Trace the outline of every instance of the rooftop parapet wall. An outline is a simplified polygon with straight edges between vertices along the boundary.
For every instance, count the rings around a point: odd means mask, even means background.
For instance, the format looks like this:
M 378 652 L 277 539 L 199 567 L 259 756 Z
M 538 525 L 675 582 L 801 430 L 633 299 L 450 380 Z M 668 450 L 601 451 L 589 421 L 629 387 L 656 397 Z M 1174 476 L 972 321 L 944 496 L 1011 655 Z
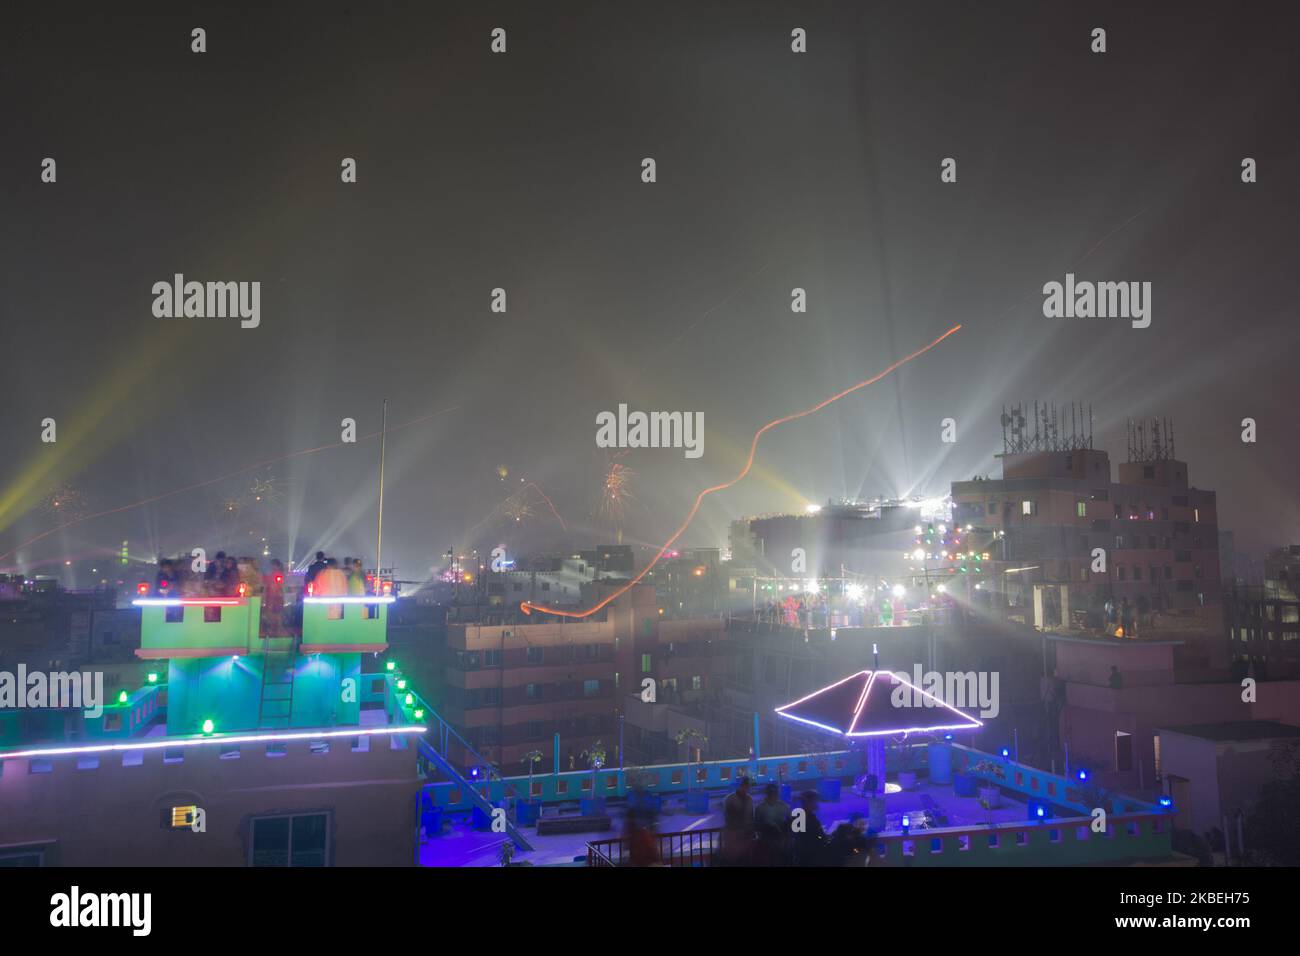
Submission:
M 281 813 L 288 807 L 331 814 L 330 863 L 334 865 L 406 865 L 414 860 L 413 798 L 419 789 L 415 740 L 423 728 L 394 727 L 382 729 L 321 730 L 269 735 L 232 735 L 164 740 L 149 737 L 133 743 L 62 748 L 73 752 L 0 759 L 0 844 L 44 845 L 47 865 L 88 866 L 119 865 L 247 865 L 251 817 Z M 206 809 L 207 832 L 159 828 L 160 814 L 186 804 Z
M 331 603 L 329 598 L 309 598 L 304 602 L 303 611 L 301 651 L 305 653 L 383 651 L 388 646 L 386 633 L 388 610 L 393 598 L 363 597 L 351 597 Z
M 136 652 L 137 656 L 148 659 L 160 659 L 178 657 L 210 657 L 249 653 L 256 645 L 261 614 L 261 598 L 214 597 L 209 598 L 141 599 L 135 602 L 141 609 L 141 646 Z

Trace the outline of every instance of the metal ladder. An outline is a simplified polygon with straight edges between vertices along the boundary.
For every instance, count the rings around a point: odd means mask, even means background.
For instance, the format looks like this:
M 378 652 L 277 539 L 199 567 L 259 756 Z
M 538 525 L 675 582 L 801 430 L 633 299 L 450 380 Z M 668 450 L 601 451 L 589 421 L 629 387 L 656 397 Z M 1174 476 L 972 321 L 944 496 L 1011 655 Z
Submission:
M 297 655 L 292 638 L 288 638 L 289 646 L 287 650 L 272 648 L 271 641 L 284 639 L 263 638 L 263 659 L 262 682 L 259 705 L 258 728 L 275 727 L 289 727 L 292 713 L 295 667 Z

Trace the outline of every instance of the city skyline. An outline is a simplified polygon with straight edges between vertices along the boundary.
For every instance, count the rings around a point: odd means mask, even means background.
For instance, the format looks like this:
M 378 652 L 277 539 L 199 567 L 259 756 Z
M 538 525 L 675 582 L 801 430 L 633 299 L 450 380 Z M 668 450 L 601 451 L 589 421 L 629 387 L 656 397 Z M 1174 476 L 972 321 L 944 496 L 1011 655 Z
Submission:
M 1 94 L 19 148 L 0 160 L 6 195 L 6 461 L 0 465 L 0 553 L 53 526 L 41 502 L 64 485 L 81 490 L 91 513 L 157 497 L 266 460 L 282 496 L 275 506 L 283 551 L 373 554 L 378 455 L 374 440 L 297 455 L 339 442 L 344 418 L 374 436 L 385 396 L 394 430 L 387 449 L 385 554 L 415 579 L 529 482 L 544 492 L 578 543 L 614 537 L 656 547 L 670 535 L 698 491 L 736 473 L 755 428 L 865 378 L 959 321 L 965 329 L 948 347 L 809 420 L 771 433 L 747 481 L 706 503 L 684 544 L 721 544 L 731 518 L 839 498 L 928 495 L 995 468 L 1000 407 L 1016 400 L 1090 401 L 1097 414 L 1096 445 L 1118 455 L 1127 418 L 1166 416 L 1178 423 L 1179 454 L 1220 498 L 1222 523 L 1252 555 L 1300 537 L 1292 480 L 1299 462 L 1284 382 L 1296 343 L 1288 235 L 1297 133 L 1279 118 L 1298 84 L 1287 46 L 1267 24 L 1221 14 L 1177 21 L 1116 6 L 1096 13 L 1112 39 L 1105 55 L 1089 51 L 1087 21 L 1019 8 L 955 12 L 925 25 L 899 12 L 834 6 L 798 15 L 812 52 L 792 55 L 787 14 L 680 9 L 681 18 L 584 8 L 559 27 L 538 11 L 511 11 L 508 52 L 490 51 L 491 18 L 473 13 L 426 31 L 397 16 L 322 18 L 303 39 L 286 10 L 209 17 L 207 52 L 193 54 L 185 15 L 90 18 L 58 28 L 16 17 L 4 43 L 12 79 Z M 241 494 L 252 471 L 54 535 L 3 564 L 41 569 L 62 556 L 127 540 L 141 553 L 219 546 L 221 505 Z M 600 507 L 608 463 L 597 443 L 597 415 L 622 405 L 703 415 L 706 452 L 698 461 L 661 448 L 630 453 L 633 496 L 616 519 Z M 1151 283 L 1149 324 L 1044 316 L 1044 287 L 1072 275 L 1082 281 Z M 192 281 L 260 283 L 259 321 L 155 317 L 153 287 L 179 274 Z M 562 540 L 541 497 L 512 504 L 520 549 Z M 131 50 L 132 65 L 105 88 L 118 105 L 109 124 L 92 97 L 108 51 Z M 923 75 L 909 69 L 906 50 L 948 49 Z M 211 126 L 186 134 L 158 117 L 208 115 Z M 1186 73 L 1217 95 L 1192 96 L 1170 78 Z M 1258 160 L 1258 182 L 1242 182 L 1242 157 Z M 57 181 L 41 182 L 43 157 L 58 160 Z M 58 422 L 58 443 L 41 443 L 44 419 Z M 1241 442 L 1243 418 L 1257 422 L 1257 442 Z M 643 158 L 656 158 L 657 181 L 642 182 Z M 39 78 L 55 68 L 62 83 L 52 95 Z M 340 178 L 344 159 L 356 160 L 356 182 Z

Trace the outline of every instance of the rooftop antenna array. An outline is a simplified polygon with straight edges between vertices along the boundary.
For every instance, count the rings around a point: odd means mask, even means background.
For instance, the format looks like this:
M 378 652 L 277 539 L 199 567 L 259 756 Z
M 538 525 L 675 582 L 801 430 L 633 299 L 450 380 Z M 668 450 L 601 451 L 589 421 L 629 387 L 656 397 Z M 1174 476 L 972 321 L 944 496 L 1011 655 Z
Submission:
M 1127 446 L 1129 462 L 1150 462 L 1168 460 L 1176 458 L 1172 419 L 1154 417 L 1148 420 L 1139 420 L 1129 419 L 1127 425 Z
M 1031 410 L 1027 402 L 1009 407 L 1004 405 L 1000 419 L 1003 431 L 1004 455 L 1050 452 L 1063 452 L 1092 449 L 1094 416 L 1091 405 L 1073 402 L 1063 407 L 1056 404 L 1034 401 L 1032 408 L 1032 430 L 1027 415 Z

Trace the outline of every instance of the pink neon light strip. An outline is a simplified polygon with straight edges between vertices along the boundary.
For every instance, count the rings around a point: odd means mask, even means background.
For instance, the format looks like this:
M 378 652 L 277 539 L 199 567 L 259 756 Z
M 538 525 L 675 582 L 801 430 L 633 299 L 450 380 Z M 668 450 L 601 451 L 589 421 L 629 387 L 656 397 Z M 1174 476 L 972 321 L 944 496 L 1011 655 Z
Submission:
M 378 597 L 370 596 L 354 596 L 311 596 L 303 598 L 304 604 L 321 605 L 360 604 L 390 604 L 395 603 L 396 598 L 389 596 Z
M 141 598 L 133 600 L 133 605 L 144 607 L 212 606 L 243 606 L 247 603 L 245 599 L 234 597 L 214 597 L 210 598 Z
M 310 740 L 373 735 L 394 735 L 410 733 L 424 734 L 428 728 L 419 724 L 407 726 L 267 734 L 201 735 L 193 737 L 140 740 L 132 743 L 39 749 L 4 753 L 0 751 L 0 760 L 37 757 L 67 756 L 99 753 L 165 749 L 213 744 L 253 743 L 272 741 Z
M 849 727 L 846 736 L 853 736 L 856 728 L 857 723 L 864 709 L 874 683 L 878 672 L 872 671 L 861 696 L 857 704 Z
M 919 734 L 945 730 L 972 730 L 983 726 L 982 721 L 968 715 L 896 674 L 887 671 L 893 678 L 918 692 L 926 699 L 930 700 L 970 722 L 956 725 L 935 725 L 927 727 L 900 728 L 888 730 L 857 732 L 855 728 L 866 703 L 879 671 L 862 670 L 804 697 L 775 709 L 778 715 L 846 737 L 863 737 Z M 864 674 L 869 675 L 867 683 L 854 711 L 853 718 L 847 732 L 809 719 L 786 713 L 786 710 Z

